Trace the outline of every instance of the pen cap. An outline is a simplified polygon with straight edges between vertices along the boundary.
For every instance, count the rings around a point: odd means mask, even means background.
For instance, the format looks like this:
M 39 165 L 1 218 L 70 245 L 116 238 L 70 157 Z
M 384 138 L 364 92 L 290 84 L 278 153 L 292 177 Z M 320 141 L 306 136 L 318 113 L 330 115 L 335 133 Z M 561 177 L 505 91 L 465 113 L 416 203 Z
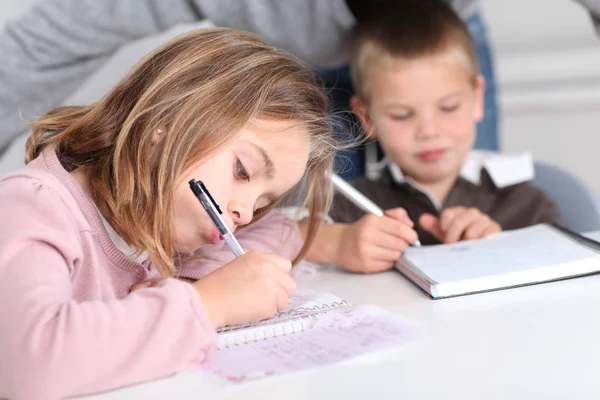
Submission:
M 202 194 L 206 195 L 218 212 L 220 214 L 222 214 L 222 211 L 202 181 L 196 181 L 195 179 L 191 179 L 189 182 L 190 187 L 194 194 L 198 197 Z
M 197 196 L 198 196 L 202 193 L 197 181 L 195 179 L 191 179 L 189 182 L 190 187 L 193 193 Z

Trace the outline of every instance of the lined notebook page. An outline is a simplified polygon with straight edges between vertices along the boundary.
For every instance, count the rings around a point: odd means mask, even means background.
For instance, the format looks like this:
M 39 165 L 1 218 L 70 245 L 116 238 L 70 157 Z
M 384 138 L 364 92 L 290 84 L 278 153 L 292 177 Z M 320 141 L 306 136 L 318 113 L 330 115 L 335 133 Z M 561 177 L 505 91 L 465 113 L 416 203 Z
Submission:
M 321 315 L 310 330 L 290 335 L 281 336 L 247 344 L 221 349 L 214 353 L 209 361 L 201 365 L 202 369 L 232 381 L 236 382 L 296 371 L 335 363 L 372 351 L 399 344 L 409 339 L 414 330 L 414 325 L 400 317 L 373 306 L 361 306 L 335 309 Z
M 515 272 L 540 268 L 598 257 L 598 253 L 577 243 L 551 227 L 546 225 L 537 225 L 519 230 L 504 232 L 485 239 L 465 241 L 450 245 L 424 246 L 420 248 L 412 247 L 406 250 L 403 256 L 415 266 L 435 281 L 442 283 L 460 281 L 494 275 L 501 275 Z

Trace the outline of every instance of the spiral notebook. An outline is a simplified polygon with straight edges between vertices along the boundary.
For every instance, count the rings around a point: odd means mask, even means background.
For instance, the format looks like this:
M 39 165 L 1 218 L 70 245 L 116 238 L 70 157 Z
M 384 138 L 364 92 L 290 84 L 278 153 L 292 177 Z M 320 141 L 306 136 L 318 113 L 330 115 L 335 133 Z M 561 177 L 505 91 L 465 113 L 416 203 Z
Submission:
M 227 348 L 233 346 L 267 339 L 279 336 L 292 334 L 303 331 L 313 325 L 315 321 L 323 314 L 334 309 L 344 307 L 352 307 L 348 302 L 328 293 L 305 290 L 295 292 L 290 298 L 288 307 L 284 310 L 277 313 L 273 318 L 259 322 L 224 327 L 217 330 L 218 338 L 218 349 Z
M 401 317 L 374 306 L 354 306 L 332 294 L 300 289 L 290 299 L 290 306 L 270 319 L 262 322 L 226 327 L 218 330 L 218 349 L 207 362 L 200 366 L 203 370 L 232 382 L 241 382 L 278 374 L 293 372 L 340 362 L 363 354 L 403 343 L 413 335 L 415 325 Z
M 600 272 L 600 243 L 558 226 L 543 224 L 501 233 L 488 238 L 466 241 L 448 245 L 423 246 L 419 248 L 410 248 L 406 250 L 396 265 L 397 269 L 434 299 L 456 296 L 529 285 L 577 277 Z

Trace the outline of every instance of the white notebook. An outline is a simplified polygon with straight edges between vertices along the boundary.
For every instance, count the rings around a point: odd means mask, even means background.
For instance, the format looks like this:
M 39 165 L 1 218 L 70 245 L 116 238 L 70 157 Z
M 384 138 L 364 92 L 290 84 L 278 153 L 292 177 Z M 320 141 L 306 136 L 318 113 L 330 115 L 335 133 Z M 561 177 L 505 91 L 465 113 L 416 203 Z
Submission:
M 415 326 L 401 317 L 374 306 L 352 306 L 347 302 L 331 294 L 307 290 L 299 290 L 291 297 L 289 307 L 270 320 L 249 324 L 227 327 L 218 330 L 219 347 L 208 361 L 200 365 L 200 369 L 232 382 L 240 382 L 332 364 L 358 356 L 402 343 L 412 336 Z
M 284 335 L 292 334 L 306 330 L 313 326 L 315 321 L 323 314 L 334 309 L 352 307 L 349 303 L 332 294 L 303 289 L 297 291 L 290 297 L 288 307 L 270 319 L 258 322 L 223 327 L 217 330 L 218 338 L 218 348 L 221 349 Z
M 434 299 L 456 296 L 546 282 L 592 274 L 600 271 L 600 243 L 553 225 L 541 224 L 533 226 L 505 232 L 483 239 L 459 242 L 454 244 L 413 247 L 407 249 L 396 265 L 397 269 Z

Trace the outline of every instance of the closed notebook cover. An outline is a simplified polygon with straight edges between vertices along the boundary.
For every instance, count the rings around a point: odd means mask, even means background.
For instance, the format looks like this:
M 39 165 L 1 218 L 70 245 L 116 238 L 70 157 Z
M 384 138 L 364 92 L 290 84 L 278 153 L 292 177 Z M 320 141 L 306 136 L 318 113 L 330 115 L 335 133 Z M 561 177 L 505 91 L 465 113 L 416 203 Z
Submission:
M 600 243 L 558 226 L 543 224 L 511 231 L 506 231 L 491 237 L 445 245 L 426 246 L 407 249 L 396 265 L 399 271 L 434 299 L 470 294 L 547 282 L 587 275 L 600 272 Z

